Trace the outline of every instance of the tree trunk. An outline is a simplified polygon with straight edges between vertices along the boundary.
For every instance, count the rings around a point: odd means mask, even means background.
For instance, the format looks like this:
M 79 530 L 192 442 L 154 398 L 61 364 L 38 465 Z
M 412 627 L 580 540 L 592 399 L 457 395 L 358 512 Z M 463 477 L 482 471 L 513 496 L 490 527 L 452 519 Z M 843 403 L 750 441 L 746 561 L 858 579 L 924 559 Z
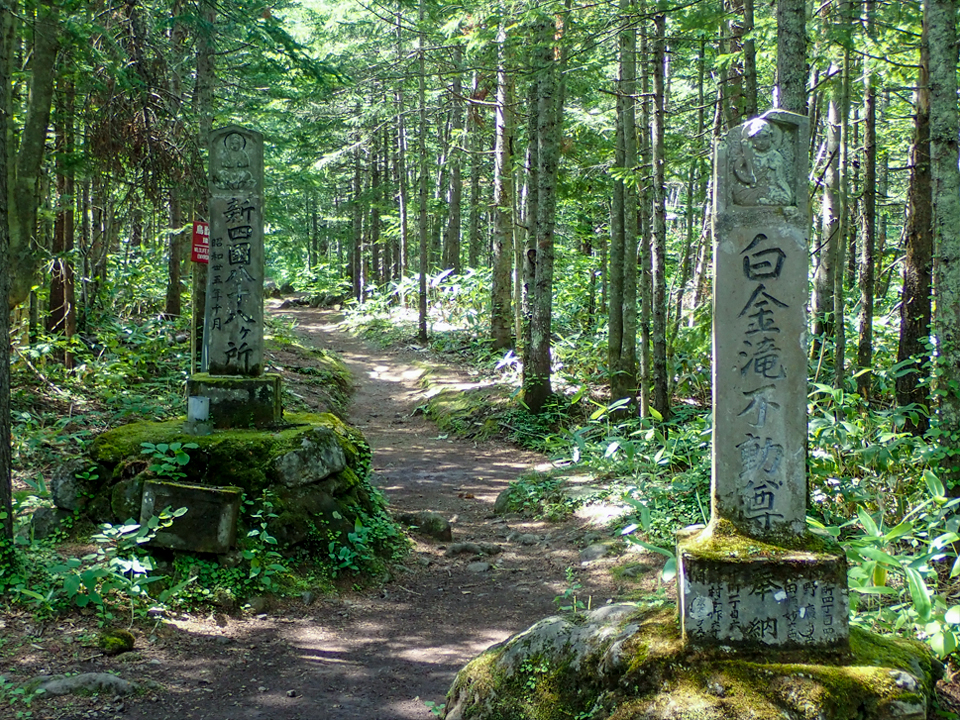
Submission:
M 957 54 L 957 4 L 955 0 L 925 0 L 924 8 L 929 40 L 930 134 L 933 218 L 934 276 L 936 300 L 934 321 L 938 345 L 937 370 L 937 388 L 940 392 L 938 427 L 947 440 L 943 445 L 949 454 L 943 469 L 947 486 L 954 486 L 960 476 L 955 439 L 960 436 L 960 316 L 960 221 L 960 172 L 958 168 Z
M 172 319 L 178 317 L 181 313 L 181 272 L 182 240 L 183 236 L 181 229 L 184 223 L 180 191 L 177 187 L 170 190 L 169 220 L 170 226 L 168 252 L 168 274 L 165 301 L 165 318 Z
M 652 174 L 650 93 L 650 64 L 648 60 L 648 32 L 643 28 L 640 45 L 641 71 L 641 104 L 640 161 L 638 229 L 639 238 L 638 297 L 639 313 L 638 336 L 640 415 L 645 418 L 649 415 L 652 387 L 651 337 L 650 333 L 652 296 L 652 210 L 651 180 Z M 641 0 L 640 13 L 646 14 L 646 3 Z
M 654 103 L 652 145 L 653 183 L 652 303 L 652 406 L 665 420 L 670 417 L 666 335 L 667 326 L 666 257 L 666 212 L 664 191 L 665 187 L 665 150 L 664 137 L 665 131 L 665 15 L 659 14 L 654 17 L 655 31 L 653 50 L 653 91 Z
M 481 264 L 480 215 L 480 197 L 481 175 L 483 158 L 482 149 L 483 145 L 480 119 L 481 106 L 470 104 L 468 112 L 468 137 L 470 149 L 471 166 L 470 173 L 470 204 L 468 226 L 468 263 L 471 268 L 479 268 Z M 479 73 L 474 70 L 471 91 L 471 99 L 479 100 L 481 93 L 479 86 Z
M 462 57 L 462 47 L 455 43 L 452 53 L 452 61 L 455 67 L 453 79 L 451 83 L 451 116 L 452 135 L 450 144 L 449 173 L 449 209 L 448 213 L 443 268 L 452 269 L 455 274 L 461 273 L 461 264 L 460 260 L 461 250 L 462 158 L 463 130 L 464 125 L 463 116 Z
M 876 135 L 876 92 L 873 82 L 868 58 L 864 58 L 864 79 L 863 184 L 859 274 L 860 296 L 860 310 L 858 319 L 859 337 L 857 359 L 858 366 L 857 391 L 865 401 L 869 403 L 872 393 L 873 325 L 875 286 L 875 264 L 874 251 L 876 227 L 876 162 L 877 158 Z M 871 28 L 870 21 L 873 11 L 873 1 L 868 0 L 864 7 L 867 17 L 868 32 Z
M 843 49 L 842 71 L 838 107 L 840 119 L 840 223 L 837 230 L 836 257 L 834 264 L 834 274 L 835 280 L 833 317 L 835 334 L 834 343 L 834 386 L 839 389 L 844 389 L 846 370 L 845 296 L 844 287 L 847 226 L 850 213 L 849 191 L 850 163 L 849 113 L 852 67 L 851 50 L 848 43 Z M 850 4 L 848 0 L 842 0 L 840 7 L 841 24 L 846 28 L 850 23 Z
M 806 0 L 777 0 L 777 73 L 774 106 L 784 110 L 805 115 L 807 111 L 806 85 L 808 72 L 806 54 L 805 17 Z
M 34 281 L 35 276 L 44 258 L 44 253 L 36 238 L 38 203 L 38 185 L 49 124 L 54 84 L 56 57 L 59 45 L 59 4 L 53 0 L 44 0 L 39 3 L 34 30 L 34 41 L 30 60 L 31 78 L 29 97 L 16 160 L 15 180 L 11 195 L 12 204 L 9 209 L 9 231 L 10 235 L 9 264 L 11 274 L 8 304 L 11 309 L 26 300 Z M 13 3 L 8 3 L 12 13 L 16 11 Z
M 563 77 L 552 41 L 555 28 L 549 17 L 541 16 L 538 21 L 536 53 L 537 69 L 537 136 L 539 166 L 538 179 L 538 213 L 536 217 L 536 235 L 534 287 L 530 324 L 530 363 L 523 366 L 524 401 L 531 413 L 539 414 L 551 392 L 551 337 L 554 242 L 556 210 L 556 188 L 562 128 Z
M 813 319 L 813 341 L 811 345 L 811 354 L 819 366 L 819 360 L 834 332 L 834 303 L 836 259 L 837 247 L 842 236 L 841 230 L 842 206 L 840 187 L 840 122 L 838 102 L 841 84 L 835 81 L 834 91 L 829 100 L 826 131 L 826 164 L 824 172 L 824 190 L 821 205 L 821 240 L 814 252 L 816 263 L 813 281 L 812 315 Z
M 493 210 L 494 226 L 492 246 L 493 262 L 491 288 L 491 335 L 494 350 L 513 347 L 513 326 L 514 320 L 511 303 L 513 285 L 511 272 L 514 252 L 514 197 L 513 140 L 514 130 L 513 107 L 513 82 L 506 26 L 501 22 L 497 37 L 498 54 L 496 110 L 496 125 Z
M 419 188 L 418 228 L 420 257 L 419 262 L 418 338 L 421 343 L 428 342 L 427 317 L 427 275 L 429 268 L 429 236 L 427 209 L 427 177 L 428 163 L 426 143 L 427 125 L 426 107 L 425 48 L 426 37 L 425 32 L 425 0 L 418 0 L 418 101 L 419 121 L 418 144 Z
M 911 151 L 910 173 L 904 241 L 903 279 L 900 309 L 900 327 L 897 359 L 898 364 L 913 359 L 909 366 L 904 365 L 896 380 L 897 403 L 902 406 L 914 404 L 924 410 L 928 410 L 928 391 L 920 382 L 927 374 L 925 367 L 929 358 L 928 342 L 931 318 L 931 292 L 933 257 L 933 218 L 930 155 L 930 126 L 929 51 L 925 19 L 922 33 L 914 121 L 914 139 Z M 906 428 L 919 436 L 925 433 L 929 425 L 927 413 L 920 413 L 916 422 L 909 421 Z
M 69 349 L 69 342 L 76 332 L 75 276 L 72 256 L 75 246 L 74 181 L 72 168 L 68 167 L 74 151 L 73 109 L 74 91 L 72 84 L 66 80 L 60 80 L 61 99 L 56 127 L 57 144 L 59 151 L 56 160 L 57 210 L 54 225 L 52 253 L 53 263 L 50 286 L 49 314 L 47 320 L 48 332 L 61 335 L 67 346 L 56 355 L 67 369 L 73 367 L 72 354 Z
M 614 401 L 625 398 L 635 399 L 637 390 L 637 186 L 633 179 L 626 176 L 634 173 L 637 163 L 635 98 L 636 92 L 636 30 L 632 23 L 631 13 L 633 9 L 631 0 L 622 0 L 620 5 L 622 29 L 619 34 L 620 65 L 617 98 L 618 116 L 617 157 L 622 179 L 615 181 L 614 198 L 611 215 L 611 280 L 609 312 L 608 364 L 610 373 L 610 400 Z
M 13 559 L 12 475 L 11 412 L 10 343 L 10 313 L 8 309 L 0 311 L 0 402 L 0 564 L 8 568 Z M 0 111 L 0 297 L 10 297 L 10 258 L 8 178 L 8 113 Z M 11 90 L 11 64 L 15 3 L 9 3 L 0 9 L 0 110 L 9 107 Z

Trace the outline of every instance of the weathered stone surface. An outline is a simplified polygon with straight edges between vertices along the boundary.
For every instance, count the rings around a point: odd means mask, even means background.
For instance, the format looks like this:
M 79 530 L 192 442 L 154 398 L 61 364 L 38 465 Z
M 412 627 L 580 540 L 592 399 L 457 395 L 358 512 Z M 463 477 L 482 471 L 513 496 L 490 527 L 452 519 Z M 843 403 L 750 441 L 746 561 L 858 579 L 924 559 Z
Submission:
M 140 519 L 140 524 L 146 524 L 149 519 L 169 507 L 173 510 L 184 507 L 188 509 L 186 513 L 174 521 L 171 527 L 158 532 L 150 544 L 178 550 L 221 554 L 229 551 L 236 539 L 236 531 L 242 492 L 236 487 L 216 487 L 165 482 L 152 480 L 144 483 Z
M 150 477 L 146 473 L 141 473 L 129 479 L 119 481 L 113 488 L 111 495 L 111 509 L 115 517 L 123 519 L 138 518 L 141 511 L 143 487 L 144 481 Z
M 203 369 L 214 375 L 237 375 L 256 377 L 263 371 L 263 293 L 264 271 L 263 227 L 263 138 L 259 133 L 235 125 L 214 130 L 209 136 L 210 245 L 204 330 Z
M 59 508 L 41 507 L 36 509 L 31 517 L 30 527 L 30 531 L 35 539 L 45 539 L 50 537 L 60 531 L 66 529 L 66 522 L 73 516 L 73 512 Z
M 446 720 L 527 720 L 584 716 L 596 720 L 796 720 L 884 720 L 925 718 L 942 667 L 926 647 L 919 643 L 853 630 L 851 661 L 824 662 L 817 653 L 798 653 L 790 664 L 767 661 L 762 655 L 738 657 L 736 653 L 707 656 L 684 645 L 672 607 L 653 609 L 626 602 L 576 616 L 548 617 L 526 630 L 490 648 L 460 671 L 447 696 Z
M 31 685 L 47 694 L 56 696 L 71 694 L 93 694 L 100 693 L 112 695 L 130 695 L 137 691 L 138 687 L 135 683 L 130 682 L 110 673 L 82 673 L 77 675 L 67 676 L 41 676 L 33 680 Z
M 716 532 L 717 522 L 678 541 L 679 606 L 683 639 L 693 647 L 721 646 L 751 650 L 759 646 L 776 650 L 815 649 L 843 654 L 849 650 L 848 603 L 845 557 L 841 549 L 828 549 L 818 537 L 801 538 L 791 550 L 735 534 L 726 535 Z
M 302 438 L 300 447 L 285 454 L 276 460 L 276 470 L 280 482 L 289 487 L 295 487 L 315 483 L 343 470 L 346 466 L 346 457 L 337 437 L 330 428 L 318 427 Z
M 140 516 L 140 498 L 136 496 L 136 482 L 157 478 L 145 470 L 141 443 L 195 443 L 198 447 L 187 450 L 190 461 L 179 469 L 185 474 L 183 483 L 207 486 L 237 485 L 253 499 L 267 491 L 272 492 L 274 504 L 269 529 L 284 548 L 312 540 L 322 542 L 324 548 L 330 540 L 345 542 L 358 516 L 379 517 L 385 510 L 369 483 L 370 451 L 361 433 L 330 414 L 307 414 L 287 413 L 287 425 L 268 430 L 236 429 L 216 431 L 209 435 L 193 436 L 184 432 L 182 419 L 159 423 L 135 423 L 101 434 L 89 449 L 90 464 L 96 465 L 103 486 L 89 489 L 94 496 L 84 510 L 94 522 L 121 522 L 129 518 L 128 503 L 136 500 L 135 519 Z M 304 450 L 304 441 L 312 445 L 318 435 L 323 438 L 335 438 L 343 458 L 343 468 L 319 480 L 314 476 L 310 484 L 292 487 L 283 481 L 279 468 L 281 458 Z
M 807 118 L 773 110 L 729 131 L 716 148 L 715 168 L 713 366 L 713 514 L 732 522 L 745 533 L 756 537 L 804 533 L 807 501 L 806 464 L 806 399 L 807 385 L 806 322 L 809 215 L 807 199 Z
M 414 513 L 399 513 L 394 516 L 396 521 L 409 527 L 419 534 L 442 541 L 451 541 L 453 537 L 451 524 L 441 515 L 431 511 L 422 511 Z
M 209 416 L 208 423 L 213 429 L 244 428 L 261 428 L 275 426 L 283 421 L 281 385 L 281 378 L 279 374 L 270 373 L 254 378 L 230 376 L 215 376 L 205 373 L 197 373 L 187 380 L 187 392 L 189 397 L 206 397 L 209 401 Z
M 70 511 L 78 509 L 81 503 L 81 486 L 75 475 L 90 468 L 90 462 L 82 458 L 72 458 L 57 466 L 51 475 L 48 483 L 52 501 L 57 508 Z

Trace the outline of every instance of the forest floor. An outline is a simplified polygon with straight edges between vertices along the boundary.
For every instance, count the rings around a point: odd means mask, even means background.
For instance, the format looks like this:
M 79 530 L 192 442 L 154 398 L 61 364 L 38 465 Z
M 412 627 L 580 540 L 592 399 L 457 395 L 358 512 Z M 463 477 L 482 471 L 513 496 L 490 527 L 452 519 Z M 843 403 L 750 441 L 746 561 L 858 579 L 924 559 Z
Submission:
M 43 674 L 109 672 L 153 688 L 146 693 L 125 698 L 104 696 L 37 698 L 28 711 L 41 720 L 122 719 L 129 720 L 413 720 L 434 717 L 424 700 L 441 704 L 458 670 L 481 651 L 557 611 L 554 599 L 570 586 L 566 569 L 573 568 L 582 587 L 580 597 L 596 606 L 617 598 L 656 590 L 656 560 L 643 555 L 581 562 L 580 549 L 607 537 L 606 531 L 574 516 L 560 523 L 535 522 L 518 516 L 495 517 L 491 511 L 497 495 L 522 473 L 548 466 L 547 458 L 495 441 L 476 442 L 443 435 L 417 408 L 425 402 L 424 375 L 429 373 L 430 387 L 466 387 L 472 380 L 459 369 L 438 364 L 412 346 L 385 349 L 356 338 L 337 328 L 340 315 L 328 310 L 296 309 L 282 311 L 295 319 L 306 344 L 339 353 L 352 373 L 356 388 L 347 419 L 363 432 L 373 449 L 374 482 L 385 492 L 393 511 L 436 511 L 452 521 L 454 540 L 500 544 L 503 552 L 487 559 L 491 567 L 480 572 L 471 555 L 447 556 L 448 544 L 413 537 L 414 549 L 388 582 L 367 589 L 348 585 L 335 595 L 320 594 L 308 604 L 299 598 L 276 600 L 256 614 L 173 614 L 154 624 L 135 624 L 136 650 L 113 657 L 101 656 L 91 638 L 96 638 L 96 618 L 82 613 L 39 626 L 27 612 L 0 617 L 0 673 L 15 683 Z M 631 579 L 614 580 L 610 565 L 649 562 L 649 571 Z M 0 718 L 16 717 L 14 706 L 0 702 Z M 309 387 L 297 388 L 298 394 L 310 404 Z
M 338 353 L 352 372 L 356 390 L 348 410 L 348 421 L 363 431 L 373 449 L 374 483 L 384 490 L 393 511 L 434 510 L 452 521 L 454 541 L 497 543 L 503 552 L 488 559 L 490 567 L 480 572 L 469 555 L 447 556 L 449 544 L 413 537 L 413 551 L 387 582 L 366 588 L 346 583 L 337 594 L 316 592 L 316 599 L 276 599 L 265 608 L 233 614 L 168 613 L 153 622 L 139 621 L 131 628 L 137 640 L 134 651 L 109 658 L 96 649 L 98 622 L 93 612 L 79 612 L 42 625 L 25 611 L 0 613 L 0 677 L 0 720 L 27 718 L 37 720 L 425 720 L 434 716 L 425 701 L 441 704 L 458 670 L 485 648 L 556 612 L 555 598 L 571 587 L 566 568 L 574 568 L 581 598 L 597 606 L 612 600 L 648 595 L 658 590 L 658 560 L 644 554 L 584 561 L 580 550 L 608 537 L 608 532 L 577 517 L 552 523 L 492 514 L 495 497 L 523 472 L 550 467 L 547 458 L 497 441 L 478 442 L 445 436 L 417 409 L 425 403 L 427 387 L 467 388 L 476 380 L 462 369 L 440 364 L 412 345 L 386 349 L 353 337 L 337 326 L 342 316 L 329 310 L 293 309 L 282 312 L 295 319 L 306 344 Z M 127 698 L 107 695 L 40 697 L 28 708 L 10 700 L 11 689 L 37 675 L 108 672 L 150 688 Z M 939 685 L 941 708 L 960 712 L 960 685 L 950 677 Z M 322 411 L 325 396 L 306 383 L 294 390 L 304 403 Z M 632 565 L 634 577 L 611 573 L 616 565 Z

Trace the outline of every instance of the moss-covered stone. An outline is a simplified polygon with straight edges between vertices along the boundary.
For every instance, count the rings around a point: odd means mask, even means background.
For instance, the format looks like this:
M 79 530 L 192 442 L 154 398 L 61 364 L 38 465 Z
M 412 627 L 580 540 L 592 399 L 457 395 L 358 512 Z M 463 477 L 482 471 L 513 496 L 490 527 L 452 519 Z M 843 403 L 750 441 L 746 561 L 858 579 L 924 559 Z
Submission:
M 730 653 L 726 656 L 706 656 L 683 644 L 674 608 L 654 608 L 622 603 L 576 618 L 548 618 L 482 654 L 460 671 L 448 695 L 446 720 L 551 720 L 555 718 L 588 717 L 592 720 L 822 720 L 886 720 L 924 717 L 942 668 L 925 646 L 915 642 L 878 636 L 858 629 L 851 629 L 851 658 L 844 662 L 825 660 L 814 654 L 805 662 L 773 663 Z
M 89 499 L 86 512 L 97 522 L 116 522 L 139 516 L 139 491 L 145 481 L 157 477 L 148 470 L 150 457 L 143 454 L 142 443 L 162 444 L 193 443 L 198 447 L 186 450 L 191 460 L 179 469 L 184 475 L 182 482 L 206 486 L 237 486 L 251 498 L 269 490 L 277 496 L 269 529 L 284 546 L 295 545 L 320 531 L 343 538 L 360 514 L 377 515 L 383 512 L 382 502 L 369 491 L 371 451 L 361 432 L 347 425 L 333 414 L 303 414 L 287 413 L 285 426 L 268 429 L 224 429 L 208 435 L 195 436 L 185 432 L 183 419 L 157 423 L 133 423 L 102 434 L 92 444 L 88 455 L 97 468 L 97 478 L 81 489 Z M 339 447 L 336 466 L 343 468 L 331 474 L 329 462 L 314 478 L 305 478 L 302 487 L 289 487 L 290 457 L 317 443 L 318 436 L 328 441 L 332 435 Z M 320 465 L 307 462 L 301 465 L 305 473 L 315 470 Z
M 111 629 L 101 633 L 98 639 L 98 646 L 105 655 L 117 655 L 121 653 L 130 651 L 134 648 L 135 642 L 135 636 L 130 632 L 123 629 Z

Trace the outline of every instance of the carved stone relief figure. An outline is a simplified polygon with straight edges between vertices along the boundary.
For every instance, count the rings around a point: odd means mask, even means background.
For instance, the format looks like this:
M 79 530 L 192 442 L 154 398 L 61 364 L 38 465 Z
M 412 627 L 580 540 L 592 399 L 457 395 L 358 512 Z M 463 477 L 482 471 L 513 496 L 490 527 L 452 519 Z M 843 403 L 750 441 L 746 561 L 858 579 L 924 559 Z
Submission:
M 256 182 L 250 170 L 250 159 L 245 148 L 247 140 L 239 133 L 233 132 L 226 135 L 223 139 L 217 154 L 219 162 L 219 166 L 214 173 L 213 184 L 221 190 L 251 190 L 255 188 Z
M 769 121 L 758 118 L 747 123 L 744 127 L 738 148 L 734 148 L 731 157 L 732 169 L 737 181 L 733 188 L 733 199 L 735 204 L 745 206 L 782 206 L 795 204 L 793 188 L 792 149 L 784 140 L 782 131 Z

